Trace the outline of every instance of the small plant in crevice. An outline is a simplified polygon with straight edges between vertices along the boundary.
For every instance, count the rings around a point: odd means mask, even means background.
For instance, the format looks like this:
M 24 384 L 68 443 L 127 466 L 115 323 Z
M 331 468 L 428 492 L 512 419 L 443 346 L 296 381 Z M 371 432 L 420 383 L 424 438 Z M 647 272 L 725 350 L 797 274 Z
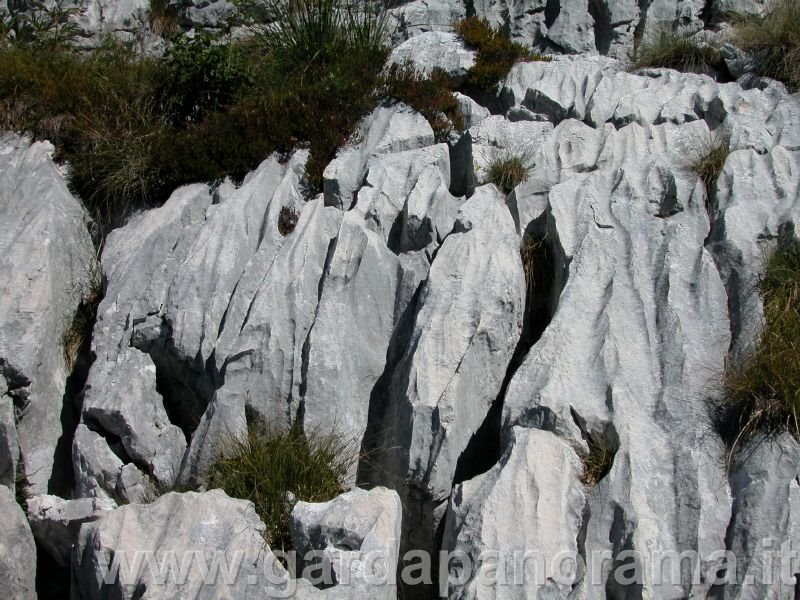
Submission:
M 580 480 L 583 484 L 591 487 L 597 485 L 611 470 L 618 446 L 613 436 L 605 431 L 597 431 L 593 432 L 584 432 L 583 436 L 589 451 L 581 448 L 577 452 L 583 463 L 583 470 L 580 476 Z
M 79 353 L 86 343 L 90 341 L 97 314 L 98 307 L 103 297 L 103 280 L 99 264 L 95 259 L 89 271 L 89 286 L 79 303 L 69 324 L 62 335 L 62 345 L 65 361 L 69 370 L 72 371 Z
M 292 232 L 295 228 L 299 219 L 299 213 L 291 207 L 283 206 L 280 211 L 278 221 L 278 231 L 282 236 L 286 236 Z
M 517 42 L 513 42 L 500 32 L 494 29 L 487 20 L 473 16 L 456 21 L 453 25 L 454 30 L 464 41 L 467 46 L 474 48 L 477 52 L 475 63 L 469 70 L 467 82 L 476 86 L 483 91 L 491 93 L 495 91 L 498 83 L 506 76 L 513 65 L 519 61 L 548 61 L 553 60 L 546 56 L 532 52 L 523 45 Z
M 439 69 L 434 69 L 429 76 L 417 71 L 411 62 L 403 64 L 393 64 L 388 67 L 382 78 L 380 95 L 395 99 L 407 104 L 422 114 L 430 123 L 437 141 L 446 141 L 450 133 L 454 130 L 458 131 L 463 129 L 463 118 L 458 101 L 454 94 L 454 85 L 445 72 Z
M 22 469 L 22 465 L 21 463 L 17 465 L 17 470 L 15 478 L 15 498 L 18 505 L 22 508 L 23 512 L 27 515 L 27 501 L 31 496 L 28 490 L 29 482 L 26 475 Z
M 782 244 L 766 261 L 765 273 L 758 286 L 763 301 L 764 323 L 760 339 L 740 364 L 730 367 L 723 376 L 719 398 L 711 403 L 712 417 L 719 433 L 728 446 L 730 459 L 745 443 L 759 437 L 773 437 L 787 432 L 800 442 L 800 242 L 794 241 Z
M 705 188 L 706 194 L 706 202 L 709 203 L 718 178 L 722 171 L 727 158 L 731 152 L 730 142 L 727 137 L 712 137 L 707 140 L 696 152 L 694 157 L 691 160 L 690 168 L 692 172 L 700 178 Z
M 546 240 L 546 236 L 542 236 L 526 233 L 523 238 L 520 248 L 520 253 L 526 282 L 528 298 L 528 303 L 531 300 L 537 283 L 540 279 L 549 274 L 541 273 L 543 266 L 548 267 L 547 260 L 543 255 L 547 254 Z
M 325 502 L 344 492 L 347 474 L 357 461 L 359 445 L 358 440 L 350 440 L 333 430 L 328 433 L 318 430 L 303 432 L 297 424 L 286 431 L 251 425 L 241 438 L 235 437 L 230 440 L 207 474 L 207 488 L 222 488 L 229 496 L 249 500 L 254 503 L 256 512 L 266 526 L 265 539 L 270 548 L 287 548 L 291 546 L 289 520 L 292 508 L 290 498 L 311 502 Z
M 494 184 L 507 195 L 521 183 L 527 180 L 530 172 L 534 167 L 530 150 L 503 149 L 492 158 L 486 167 L 485 182 Z
M 749 16 L 740 19 L 734 26 L 734 44 L 752 55 L 751 68 L 756 75 L 773 78 L 783 82 L 793 91 L 800 89 L 800 0 L 778 0 L 764 16 Z
M 644 68 L 666 68 L 689 73 L 701 73 L 708 74 L 724 67 L 724 63 L 718 49 L 697 39 L 693 35 L 671 31 L 663 31 L 654 42 L 640 45 L 635 49 L 630 67 L 632 71 Z

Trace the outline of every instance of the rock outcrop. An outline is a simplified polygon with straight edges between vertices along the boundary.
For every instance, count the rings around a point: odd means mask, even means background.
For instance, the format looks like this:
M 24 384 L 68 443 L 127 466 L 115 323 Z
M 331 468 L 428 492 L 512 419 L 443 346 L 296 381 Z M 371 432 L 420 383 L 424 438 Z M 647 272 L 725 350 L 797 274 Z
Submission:
M 46 142 L 33 143 L 16 135 L 0 138 L 0 389 L 3 393 L 0 403 L 0 472 L 6 485 L 14 485 L 17 469 L 27 478 L 31 493 L 69 492 L 69 440 L 74 422 L 72 399 L 66 397 L 66 379 L 70 372 L 64 340 L 78 306 L 91 289 L 94 279 L 94 251 L 87 227 L 87 215 L 83 207 L 68 191 L 65 180 L 52 161 L 53 146 Z
M 2 525 L 3 535 L 0 545 L 0 585 L 9 598 L 24 600 L 32 600 L 36 598 L 36 550 L 30 527 L 21 508 L 17 503 L 13 492 L 7 487 L 0 484 L 0 525 Z

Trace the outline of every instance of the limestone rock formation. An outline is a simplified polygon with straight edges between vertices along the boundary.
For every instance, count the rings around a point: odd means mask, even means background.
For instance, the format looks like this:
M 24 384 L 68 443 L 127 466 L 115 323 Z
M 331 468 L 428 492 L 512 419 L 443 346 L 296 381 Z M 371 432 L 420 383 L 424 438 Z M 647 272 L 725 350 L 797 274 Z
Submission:
M 17 459 L 21 461 L 20 470 L 28 480 L 32 493 L 64 492 L 69 490 L 69 483 L 64 481 L 64 460 L 68 461 L 69 427 L 74 426 L 71 399 L 65 399 L 67 377 L 70 371 L 64 345 L 64 336 L 70 327 L 77 307 L 90 291 L 93 282 L 94 252 L 86 223 L 88 218 L 84 208 L 68 191 L 65 180 L 50 158 L 54 147 L 46 142 L 33 143 L 17 136 L 5 136 L 0 141 L 0 383 L 3 394 L 0 400 L 0 464 L 4 484 L 14 485 Z

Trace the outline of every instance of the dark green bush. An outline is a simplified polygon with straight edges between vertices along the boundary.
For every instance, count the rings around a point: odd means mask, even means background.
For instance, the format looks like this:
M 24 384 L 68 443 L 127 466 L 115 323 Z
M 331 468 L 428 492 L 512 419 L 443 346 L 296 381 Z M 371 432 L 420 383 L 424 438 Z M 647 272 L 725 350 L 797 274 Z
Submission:
M 383 95 L 404 102 L 425 116 L 431 125 L 438 142 L 446 140 L 452 130 L 462 130 L 463 120 L 458 102 L 454 94 L 454 87 L 445 72 L 437 69 L 427 76 L 417 71 L 411 63 L 399 64 L 391 64 L 383 78 Z
M 494 92 L 497 85 L 508 73 L 512 66 L 519 61 L 550 61 L 549 57 L 534 53 L 521 44 L 511 41 L 501 33 L 492 28 L 487 20 L 476 17 L 470 17 L 457 21 L 454 25 L 455 32 L 460 35 L 467 45 L 477 50 L 476 62 L 469 71 L 468 82 L 487 92 Z
M 291 545 L 289 522 L 292 507 L 286 493 L 291 493 L 295 499 L 310 502 L 322 502 L 330 500 L 344 491 L 345 478 L 358 457 L 358 441 L 345 439 L 335 432 L 327 433 L 316 431 L 303 433 L 297 426 L 287 431 L 274 431 L 251 426 L 242 439 L 236 437 L 230 441 L 217 461 L 212 465 L 207 476 L 208 488 L 222 488 L 229 496 L 249 500 L 254 503 L 256 512 L 266 526 L 265 539 L 272 548 L 287 548 Z
M 163 98 L 163 111 L 177 122 L 197 122 L 209 111 L 214 112 L 226 109 L 236 100 L 239 90 L 253 82 L 244 53 L 239 46 L 229 43 L 221 43 L 212 34 L 206 33 L 191 38 L 178 37 L 165 53 L 163 63 L 165 71 L 164 86 L 160 91 Z

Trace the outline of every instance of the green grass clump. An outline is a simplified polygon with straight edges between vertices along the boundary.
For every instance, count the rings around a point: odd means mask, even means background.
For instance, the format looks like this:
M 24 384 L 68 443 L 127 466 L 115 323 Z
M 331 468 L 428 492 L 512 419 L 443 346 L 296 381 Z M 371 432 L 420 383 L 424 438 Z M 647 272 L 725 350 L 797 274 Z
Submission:
M 333 432 L 326 434 L 319 431 L 303 432 L 296 426 L 287 431 L 275 431 L 250 426 L 242 439 L 233 438 L 207 474 L 208 488 L 222 488 L 229 496 L 249 500 L 254 503 L 256 512 L 266 525 L 265 538 L 271 548 L 287 548 L 291 545 L 289 523 L 292 508 L 286 493 L 292 493 L 296 500 L 311 502 L 322 502 L 330 500 L 345 491 L 345 477 L 359 455 L 357 440 L 349 440 Z
M 632 71 L 643 68 L 667 68 L 690 73 L 707 73 L 723 64 L 722 58 L 717 48 L 699 43 L 695 38 L 679 33 L 666 31 L 661 33 L 657 40 L 650 44 L 643 44 L 636 49 L 631 67 Z
M 528 151 L 511 150 L 507 149 L 497 154 L 489 163 L 486 168 L 485 182 L 494 184 L 502 191 L 507 194 L 528 178 L 531 169 L 535 166 Z
M 511 41 L 500 32 L 492 28 L 487 20 L 476 17 L 468 17 L 454 23 L 454 30 L 464 40 L 465 44 L 477 50 L 476 62 L 469 72 L 467 82 L 476 85 L 479 89 L 489 92 L 494 92 L 497 85 L 508 73 L 512 66 L 519 61 L 530 61 L 534 60 L 549 61 L 549 57 L 534 53 L 521 44 Z
M 690 167 L 691 171 L 700 178 L 704 185 L 707 199 L 710 198 L 713 190 L 718 178 L 731 151 L 729 139 L 725 138 L 711 138 L 699 148 L 696 155 L 692 160 Z
M 795 242 L 778 248 L 766 261 L 766 272 L 759 285 L 764 307 L 764 328 L 759 342 L 749 355 L 740 365 L 726 373 L 723 385 L 723 399 L 716 409 L 717 423 L 732 452 L 741 444 L 759 435 L 770 436 L 788 432 L 800 441 L 800 426 L 797 421 L 800 410 L 800 243 Z
M 740 48 L 753 54 L 753 71 L 758 75 L 772 78 L 782 81 L 793 91 L 800 89 L 800 0 L 780 0 L 762 17 L 753 16 L 742 19 L 735 26 L 734 43 Z
M 383 95 L 404 102 L 422 114 L 430 123 L 437 141 L 445 141 L 453 130 L 463 130 L 463 120 L 458 101 L 454 94 L 453 84 L 444 71 L 436 69 L 428 76 L 418 72 L 410 62 L 403 64 L 392 64 L 383 77 Z

